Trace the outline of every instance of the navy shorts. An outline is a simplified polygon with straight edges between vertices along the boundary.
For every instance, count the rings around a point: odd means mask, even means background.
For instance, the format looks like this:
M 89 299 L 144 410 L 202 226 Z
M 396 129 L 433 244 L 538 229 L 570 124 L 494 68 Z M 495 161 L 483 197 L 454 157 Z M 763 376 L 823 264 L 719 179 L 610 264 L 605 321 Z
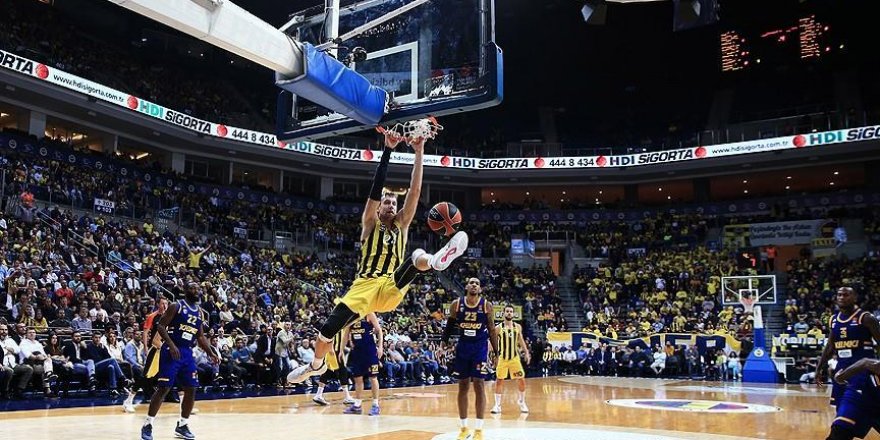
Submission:
M 182 387 L 199 387 L 197 366 L 191 348 L 180 347 L 180 358 L 174 361 L 166 344 L 161 349 L 157 354 L 159 362 L 159 371 L 156 377 L 157 387 L 172 387 L 176 384 Z
M 351 370 L 353 377 L 370 377 L 377 376 L 379 372 L 379 360 L 375 350 L 353 350 L 349 355 L 348 360 L 348 364 Z
M 487 362 L 488 362 L 488 346 L 486 341 L 472 343 L 466 342 L 458 342 L 456 349 L 456 354 L 452 376 L 458 379 L 472 378 L 477 379 L 485 379 L 489 374 Z
M 858 438 L 865 438 L 872 428 L 880 432 L 880 419 L 877 415 L 880 411 L 877 400 L 877 396 L 872 393 L 867 393 L 863 394 L 853 387 L 849 387 L 837 403 L 837 415 L 832 424 L 832 425 L 841 427 L 851 432 Z

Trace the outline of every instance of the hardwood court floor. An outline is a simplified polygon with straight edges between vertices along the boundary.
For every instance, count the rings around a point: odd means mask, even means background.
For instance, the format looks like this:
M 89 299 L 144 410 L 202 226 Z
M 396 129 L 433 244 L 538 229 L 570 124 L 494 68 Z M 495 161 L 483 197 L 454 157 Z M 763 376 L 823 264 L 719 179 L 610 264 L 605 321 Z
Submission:
M 825 390 L 818 390 L 813 386 L 782 386 L 691 381 L 592 377 L 531 378 L 527 382 L 527 399 L 531 414 L 521 415 L 515 403 L 515 387 L 507 383 L 502 415 L 486 414 L 485 440 L 501 439 L 510 440 L 700 439 L 719 440 L 740 438 L 797 439 L 824 439 L 834 415 Z M 299 395 L 204 401 L 196 402 L 200 413 L 191 417 L 191 427 L 198 439 L 244 439 L 249 440 L 282 438 L 328 440 L 454 440 L 457 429 L 456 384 L 382 390 L 382 417 L 342 415 L 341 393 L 332 393 L 327 396 L 333 404 L 320 408 L 311 402 L 311 395 Z M 23 411 L 0 413 L 0 438 L 33 440 L 78 438 L 101 439 L 138 439 L 146 405 L 139 405 L 137 414 L 123 414 L 120 407 L 100 407 Z M 173 439 L 173 428 L 179 411 L 176 405 L 165 404 L 154 425 L 154 438 Z M 605 402 L 619 399 L 635 399 L 650 408 L 618 406 Z M 771 412 L 755 413 L 746 411 L 768 407 Z M 878 440 L 880 435 L 872 432 L 867 439 Z M 487 401 L 491 407 L 494 398 L 489 393 Z M 714 408 L 733 412 L 712 413 Z M 678 400 L 711 402 L 682 402 Z

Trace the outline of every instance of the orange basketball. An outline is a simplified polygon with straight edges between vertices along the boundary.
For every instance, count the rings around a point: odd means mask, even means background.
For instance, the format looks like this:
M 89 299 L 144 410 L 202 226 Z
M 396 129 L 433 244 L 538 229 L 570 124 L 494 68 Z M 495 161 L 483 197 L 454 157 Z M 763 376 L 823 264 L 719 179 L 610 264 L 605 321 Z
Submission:
M 427 222 L 430 229 L 437 233 L 445 236 L 449 236 L 455 233 L 458 229 L 462 220 L 462 215 L 458 208 L 453 204 L 448 202 L 441 202 L 436 204 L 429 210 Z

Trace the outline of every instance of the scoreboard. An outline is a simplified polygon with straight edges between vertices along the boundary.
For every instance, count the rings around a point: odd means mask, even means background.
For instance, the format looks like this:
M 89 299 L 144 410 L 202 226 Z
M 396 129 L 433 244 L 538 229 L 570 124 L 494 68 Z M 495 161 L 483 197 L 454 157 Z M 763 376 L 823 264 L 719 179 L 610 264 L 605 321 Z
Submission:
M 786 63 L 795 60 L 809 60 L 818 59 L 844 49 L 846 46 L 836 41 L 830 25 L 821 21 L 815 14 L 794 18 L 780 26 L 769 27 L 762 29 L 733 29 L 720 32 L 721 72 L 730 72 L 746 70 L 760 64 Z

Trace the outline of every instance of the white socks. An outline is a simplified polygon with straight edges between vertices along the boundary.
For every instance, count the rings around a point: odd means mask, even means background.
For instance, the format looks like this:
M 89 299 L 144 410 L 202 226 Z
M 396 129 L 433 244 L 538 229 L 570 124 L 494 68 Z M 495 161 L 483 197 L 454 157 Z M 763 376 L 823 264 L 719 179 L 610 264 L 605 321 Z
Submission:
M 519 402 L 524 402 L 525 400 L 525 391 L 520 391 L 518 392 L 519 398 Z
M 178 422 L 178 426 L 185 426 L 188 424 L 188 420 L 187 418 L 183 418 L 181 417 Z
M 502 401 L 502 394 L 495 394 L 495 404 L 496 406 L 500 406 Z
M 482 430 L 484 420 L 482 419 L 476 419 L 476 423 L 475 428 L 477 430 Z
M 344 393 L 345 399 L 350 399 L 352 398 L 349 390 L 347 386 L 343 387 L 342 388 Z
M 323 386 L 318 386 L 315 398 L 321 398 L 325 387 Z
M 144 423 L 144 426 L 151 425 L 152 425 L 153 422 L 155 417 L 147 416 Z
M 352 404 L 356 407 L 361 407 L 362 405 L 362 399 L 352 399 L 354 400 L 354 404 Z
M 379 406 L 379 399 L 373 399 L 373 405 L 378 406 Z
M 468 426 L 467 419 L 460 419 L 460 427 L 466 429 Z

